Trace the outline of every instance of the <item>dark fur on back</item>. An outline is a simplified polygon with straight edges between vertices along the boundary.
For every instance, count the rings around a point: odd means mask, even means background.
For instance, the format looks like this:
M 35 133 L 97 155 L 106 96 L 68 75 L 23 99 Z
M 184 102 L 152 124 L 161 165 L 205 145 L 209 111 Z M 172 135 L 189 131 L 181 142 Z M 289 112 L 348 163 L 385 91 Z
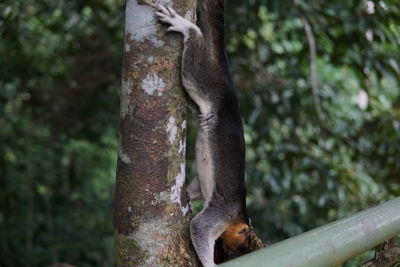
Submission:
M 213 50 L 216 56 L 215 60 L 210 60 L 209 63 L 213 66 L 212 70 L 217 71 L 218 75 L 213 72 L 208 72 L 212 75 L 207 80 L 217 77 L 219 80 L 212 90 L 218 91 L 218 100 L 216 114 L 217 122 L 211 131 L 215 131 L 213 142 L 213 146 L 216 151 L 213 153 L 216 164 L 216 187 L 213 196 L 213 200 L 217 203 L 230 203 L 240 209 L 239 214 L 235 214 L 238 210 L 232 210 L 231 216 L 239 215 L 240 218 L 234 218 L 248 223 L 247 209 L 245 203 L 246 190 L 244 182 L 245 164 L 245 148 L 242 123 L 240 115 L 238 100 L 232 79 L 226 52 L 225 35 L 225 0 L 203 0 L 201 13 L 205 40 Z
M 215 47 L 215 51 L 218 55 L 222 57 L 226 57 L 225 50 L 225 0 L 203 0 L 201 4 L 201 21 L 203 25 L 203 32 L 205 36 L 206 41 L 211 47 Z

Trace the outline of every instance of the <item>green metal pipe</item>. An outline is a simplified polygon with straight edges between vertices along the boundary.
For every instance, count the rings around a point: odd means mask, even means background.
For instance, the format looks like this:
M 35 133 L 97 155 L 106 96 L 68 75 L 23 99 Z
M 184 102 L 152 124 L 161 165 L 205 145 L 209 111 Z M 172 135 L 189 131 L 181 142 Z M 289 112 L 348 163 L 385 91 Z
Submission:
M 375 207 L 365 210 L 354 215 L 312 230 L 292 238 L 283 241 L 266 248 L 259 250 L 223 264 L 221 266 L 225 267 L 234 266 L 258 267 L 262 266 L 275 267 L 320 267 L 336 266 L 343 263 L 347 260 L 399 234 L 400 234 L 400 197 L 399 197 Z

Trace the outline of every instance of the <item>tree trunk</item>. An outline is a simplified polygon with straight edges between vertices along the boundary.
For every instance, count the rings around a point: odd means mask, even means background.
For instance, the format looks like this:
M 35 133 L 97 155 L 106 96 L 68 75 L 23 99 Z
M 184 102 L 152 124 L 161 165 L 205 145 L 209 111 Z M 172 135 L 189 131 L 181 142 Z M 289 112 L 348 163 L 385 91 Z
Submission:
M 186 107 L 186 101 L 180 83 L 180 55 L 182 51 L 182 37 L 177 34 L 167 33 L 166 27 L 157 22 L 151 2 L 147 3 L 129 0 L 126 5 L 126 16 L 121 98 L 120 133 L 115 200 L 114 221 L 115 257 L 117 266 L 198 266 L 194 249 L 190 245 L 189 224 L 191 217 L 190 208 L 185 188 Z M 194 0 L 178 1 L 162 1 L 160 3 L 172 5 L 180 14 L 184 14 L 193 21 L 196 7 Z

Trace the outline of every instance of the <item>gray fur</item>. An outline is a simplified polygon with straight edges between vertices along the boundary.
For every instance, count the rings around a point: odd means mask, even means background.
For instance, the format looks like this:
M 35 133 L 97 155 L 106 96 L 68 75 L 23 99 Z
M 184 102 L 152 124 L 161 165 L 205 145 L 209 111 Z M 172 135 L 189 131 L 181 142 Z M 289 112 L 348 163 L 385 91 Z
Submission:
M 180 32 L 184 37 L 184 47 L 182 59 L 182 83 L 191 98 L 197 106 L 199 125 L 196 143 L 196 159 L 199 178 L 189 185 L 188 192 L 191 199 L 201 198 L 205 201 L 203 210 L 192 220 L 190 229 L 192 241 L 201 262 L 206 267 L 215 266 L 214 259 L 214 248 L 215 242 L 221 235 L 230 223 L 239 221 L 248 222 L 245 200 L 246 191 L 244 181 L 244 142 L 242 125 L 237 97 L 233 84 L 225 51 L 224 36 L 224 0 L 203 0 L 205 34 L 202 33 L 199 27 L 181 17 L 170 7 L 165 8 L 160 5 L 156 14 L 160 21 L 170 25 L 168 31 Z

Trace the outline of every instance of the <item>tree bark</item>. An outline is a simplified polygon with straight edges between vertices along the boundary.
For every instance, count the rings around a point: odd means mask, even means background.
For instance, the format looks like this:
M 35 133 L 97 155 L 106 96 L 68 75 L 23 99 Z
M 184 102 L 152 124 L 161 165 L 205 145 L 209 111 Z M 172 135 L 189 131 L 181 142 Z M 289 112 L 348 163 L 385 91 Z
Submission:
M 385 267 L 398 266 L 394 264 L 400 264 L 400 247 L 393 247 L 383 252 L 377 257 L 361 265 L 361 267 Z
M 381 244 L 376 247 L 375 248 L 375 257 L 370 260 L 362 264 L 361 267 L 390 267 L 399 266 L 400 264 L 400 248 L 397 244 L 397 237 L 394 237 L 390 239 Z
M 119 147 L 116 186 L 114 218 L 115 256 L 117 266 L 197 266 L 197 259 L 193 248 L 190 244 L 189 225 L 191 217 L 190 208 L 185 188 L 186 107 L 186 101 L 180 83 L 180 55 L 182 51 L 182 37 L 177 34 L 167 33 L 166 28 L 155 19 L 152 0 L 145 1 L 129 0 L 126 5 L 126 15 L 122 81 Z M 196 0 L 174 1 L 163 0 L 161 4 L 170 5 L 188 19 L 195 20 Z

